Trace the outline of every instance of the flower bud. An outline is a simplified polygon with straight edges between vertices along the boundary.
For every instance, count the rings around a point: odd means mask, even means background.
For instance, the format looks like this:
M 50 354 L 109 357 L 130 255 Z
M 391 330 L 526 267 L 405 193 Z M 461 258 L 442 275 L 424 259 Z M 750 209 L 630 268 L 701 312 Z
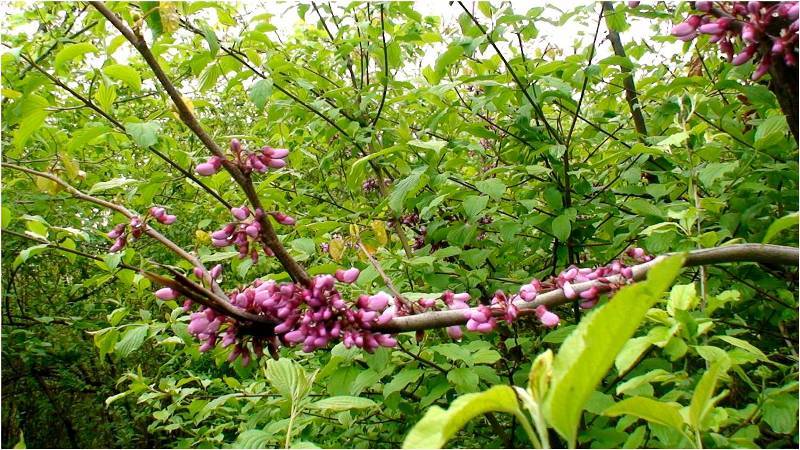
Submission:
M 710 1 L 697 1 L 694 6 L 696 10 L 706 12 L 710 12 L 712 8 L 712 2 Z
M 114 253 L 119 251 L 124 248 L 126 244 L 126 240 L 124 236 L 122 236 L 117 238 L 115 242 L 109 250 L 109 252 Z
M 212 268 L 209 273 L 210 273 L 211 278 L 214 279 L 219 278 L 222 272 L 223 268 L 221 264 L 218 264 Z
M 243 220 L 247 218 L 250 214 L 249 208 L 245 207 L 247 206 L 244 206 L 240 207 L 234 207 L 230 209 L 230 211 L 235 218 L 239 220 Z
M 162 223 L 166 225 L 169 225 L 175 222 L 177 218 L 175 215 L 167 214 L 165 215 L 164 215 L 160 221 Z
M 161 207 L 151 207 L 150 210 L 150 214 L 159 221 L 166 213 L 166 212 L 165 208 Z
M 173 289 L 168 287 L 166 287 L 156 291 L 155 294 L 156 297 L 162 300 L 169 300 L 177 298 L 179 295 L 179 293 Z
M 241 150 L 241 144 L 239 140 L 235 138 L 233 138 L 230 143 L 230 148 L 233 153 L 238 154 Z
M 295 224 L 296 220 L 292 217 L 280 212 L 273 212 L 271 214 L 276 221 L 281 224 L 290 226 Z
M 219 169 L 209 162 L 198 164 L 195 168 L 195 170 L 199 175 L 208 176 L 215 174 Z
M 340 269 L 336 271 L 335 276 L 338 281 L 345 283 L 353 283 L 358 277 L 360 273 L 360 270 L 356 268 L 350 268 L 352 269 L 344 270 Z

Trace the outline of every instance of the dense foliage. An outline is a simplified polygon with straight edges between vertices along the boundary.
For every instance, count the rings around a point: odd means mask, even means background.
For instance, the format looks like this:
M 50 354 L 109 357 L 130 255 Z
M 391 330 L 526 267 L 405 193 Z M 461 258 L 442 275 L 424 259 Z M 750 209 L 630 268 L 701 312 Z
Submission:
M 2 444 L 42 447 L 511 447 L 798 447 L 797 262 L 797 2 L 596 3 L 568 8 L 499 2 L 453 3 L 439 15 L 425 15 L 433 7 L 406 2 L 271 5 L 163 2 L 19 4 L 4 15 L 2 67 L 2 389 Z M 745 250 L 701 260 L 699 249 Z M 781 247 L 732 246 L 768 242 Z M 690 256 L 650 258 L 680 251 Z

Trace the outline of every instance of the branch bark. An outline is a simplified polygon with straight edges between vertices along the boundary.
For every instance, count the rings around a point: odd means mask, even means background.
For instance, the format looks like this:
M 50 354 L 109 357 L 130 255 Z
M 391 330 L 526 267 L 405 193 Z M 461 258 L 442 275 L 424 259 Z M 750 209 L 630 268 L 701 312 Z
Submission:
M 154 73 L 174 103 L 181 119 L 200 140 L 212 154 L 221 158 L 223 166 L 242 189 L 254 209 L 264 209 L 249 176 L 241 171 L 235 164 L 226 158 L 224 152 L 206 132 L 162 68 L 150 50 L 145 40 L 130 29 L 102 2 L 92 1 L 91 3 L 137 50 Z M 262 243 L 271 249 L 292 279 L 305 285 L 310 285 L 311 279 L 302 266 L 292 258 L 281 243 L 267 215 L 263 215 L 259 220 L 261 227 L 260 239 Z
M 683 267 L 688 267 L 735 262 L 751 262 L 797 266 L 800 253 L 797 248 L 784 246 L 761 244 L 737 244 L 724 247 L 689 251 Z M 447 327 L 457 325 L 464 325 L 467 321 L 464 315 L 464 310 L 450 310 L 423 313 L 415 315 L 398 317 L 383 326 L 377 326 L 372 329 L 379 332 L 396 333 Z M 537 306 L 542 305 L 553 307 L 574 301 L 567 298 L 561 288 L 537 296 L 536 300 L 529 303 L 519 301 L 518 305 L 521 315 L 533 314 Z M 649 269 L 666 257 L 666 255 L 655 258 L 649 262 L 632 267 L 635 282 L 644 279 Z M 606 283 L 593 281 L 572 285 L 578 294 L 593 287 L 605 292 L 610 289 Z M 612 283 L 625 283 L 621 276 L 608 277 Z M 492 311 L 498 316 L 502 314 L 499 310 Z

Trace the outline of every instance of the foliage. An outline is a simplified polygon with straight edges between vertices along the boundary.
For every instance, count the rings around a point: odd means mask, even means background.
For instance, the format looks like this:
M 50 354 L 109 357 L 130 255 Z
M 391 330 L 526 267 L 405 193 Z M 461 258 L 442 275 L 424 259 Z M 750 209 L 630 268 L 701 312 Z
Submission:
M 178 217 L 170 226 L 151 221 L 153 228 L 206 263 L 224 265 L 220 284 L 226 291 L 259 279 L 287 282 L 291 276 L 276 258 L 238 259 L 238 252 L 212 246 L 212 233 L 231 221 L 229 206 L 246 205 L 248 199 L 226 171 L 187 180 L 212 155 L 182 119 L 146 61 L 93 6 L 79 3 L 21 4 L 5 16 L 2 93 L 3 199 L 2 445 L 85 447 L 398 447 L 405 444 L 482 448 L 537 445 L 596 447 L 797 447 L 797 277 L 792 268 L 749 262 L 704 266 L 625 288 L 587 315 L 571 303 L 551 308 L 563 319 L 558 329 L 546 330 L 529 314 L 488 334 L 468 332 L 456 342 L 442 329 L 397 334 L 398 346 L 369 353 L 339 343 L 309 354 L 293 346 L 245 366 L 221 346 L 202 354 L 188 327 L 189 317 L 175 299 L 154 297 L 159 286 L 137 269 L 163 274 L 191 273 L 192 265 L 145 236 L 110 254 L 108 232 L 127 217 L 76 198 L 51 179 L 7 168 L 8 163 L 56 175 L 82 191 L 142 214 L 159 205 Z M 729 65 L 703 35 L 679 45 L 670 30 L 694 10 L 687 4 L 612 5 L 601 15 L 601 4 L 561 8 L 489 2 L 451 6 L 453 17 L 423 14 L 424 6 L 404 2 L 295 5 L 284 13 L 299 20 L 292 28 L 260 6 L 210 2 L 108 3 L 126 25 L 142 35 L 193 114 L 220 148 L 236 137 L 248 148 L 289 148 L 285 167 L 251 177 L 265 209 L 291 214 L 297 224 L 275 228 L 286 250 L 313 276 L 351 267 L 361 269 L 357 281 L 342 290 L 346 298 L 391 289 L 383 275 L 408 299 L 437 298 L 449 290 L 488 302 L 498 289 L 512 294 L 533 278 L 543 279 L 571 266 L 604 266 L 633 244 L 655 255 L 761 241 L 797 247 L 797 145 L 768 75 L 752 82 L 753 64 Z M 460 411 L 457 427 L 409 435 L 416 422 Z M 569 382 L 582 389 L 563 410 L 555 411 Z M 623 56 L 602 39 L 610 29 L 623 41 Z M 531 398 L 510 406 L 502 399 L 522 391 Z M 579 30 L 556 46 L 546 44 L 565 30 Z M 510 414 L 484 414 L 497 399 Z M 634 81 L 635 109 L 625 96 L 627 80 Z M 98 256 L 94 261 L 44 243 Z M 643 115 L 645 130 L 635 128 L 636 111 Z M 378 262 L 382 275 L 358 245 Z M 548 425 L 560 434 L 541 434 Z

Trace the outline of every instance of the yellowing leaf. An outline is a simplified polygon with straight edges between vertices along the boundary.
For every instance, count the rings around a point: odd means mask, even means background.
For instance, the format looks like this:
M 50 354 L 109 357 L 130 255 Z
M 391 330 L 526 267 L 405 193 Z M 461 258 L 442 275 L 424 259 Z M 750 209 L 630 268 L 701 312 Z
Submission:
M 203 230 L 198 230 L 195 231 L 196 240 L 200 243 L 203 244 L 207 244 L 211 243 L 211 239 L 209 234 Z
M 343 239 L 337 238 L 332 240 L 329 244 L 329 252 L 332 258 L 336 261 L 341 261 L 345 248 Z
M 376 238 L 381 245 L 386 245 L 388 241 L 388 238 L 385 226 L 385 222 L 380 220 L 375 220 L 371 222 L 371 228 L 375 234 Z
M 59 155 L 67 175 L 69 179 L 74 179 L 79 177 L 80 172 L 80 168 L 78 162 L 65 152 L 59 152 Z
M 35 183 L 37 187 L 40 191 L 51 195 L 55 195 L 61 190 L 61 186 L 51 180 L 47 178 L 37 176 L 35 179 Z

